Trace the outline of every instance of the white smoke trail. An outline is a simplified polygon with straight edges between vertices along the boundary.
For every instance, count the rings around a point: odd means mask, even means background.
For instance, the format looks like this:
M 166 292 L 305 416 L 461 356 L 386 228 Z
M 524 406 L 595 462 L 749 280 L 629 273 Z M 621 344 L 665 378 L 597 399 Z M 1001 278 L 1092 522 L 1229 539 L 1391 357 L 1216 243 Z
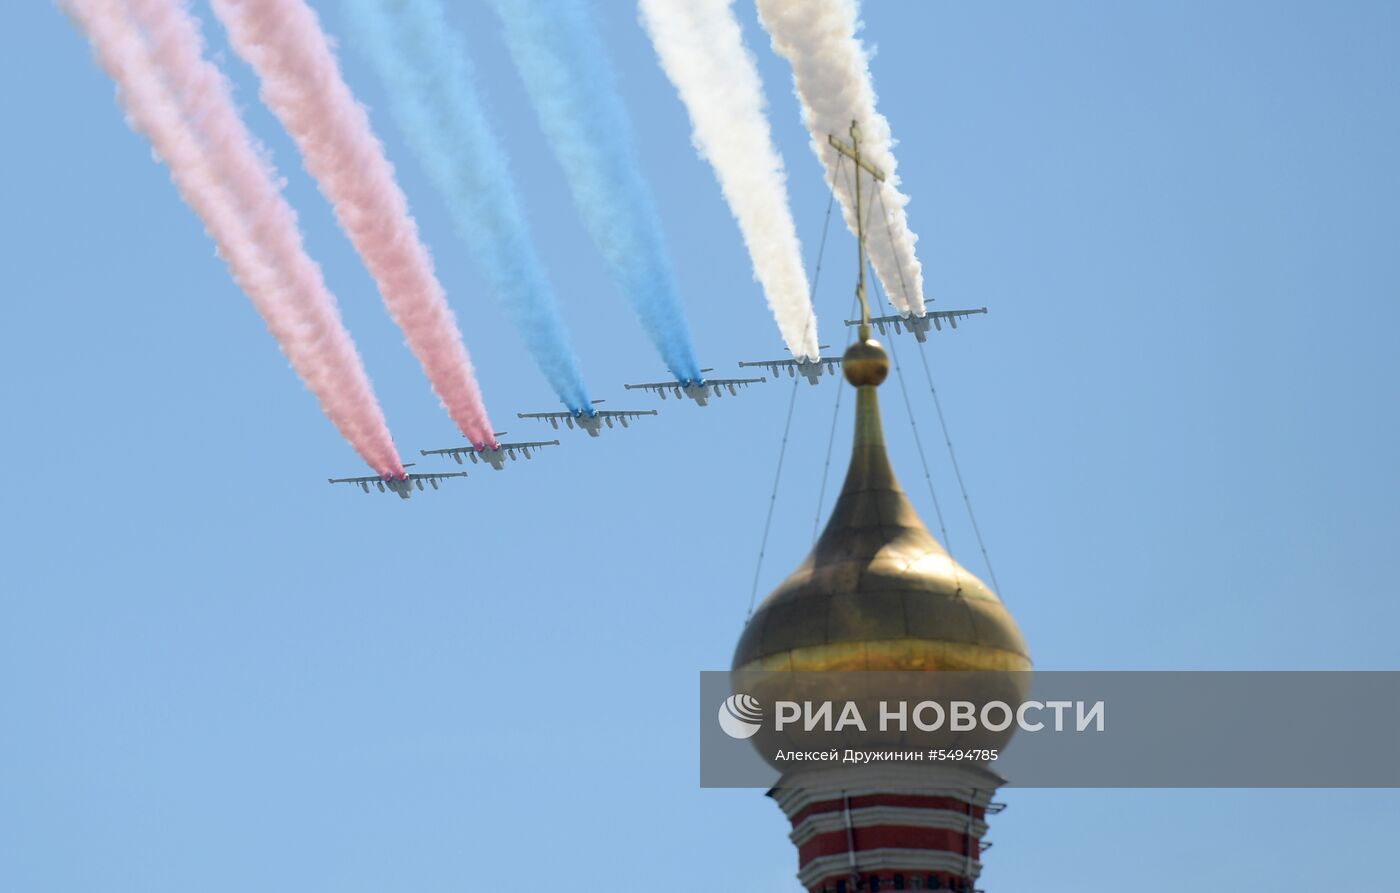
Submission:
M 664 69 L 686 105 L 693 127 L 693 138 L 697 151 L 710 162 L 750 253 L 756 279 L 760 282 L 789 351 L 797 358 L 814 358 L 819 355 L 817 329 L 808 282 L 802 263 L 800 245 L 789 207 L 784 163 L 773 143 L 762 86 L 753 56 L 743 44 L 741 29 L 732 9 L 733 0 L 639 0 L 643 21 Z
M 846 222 L 853 234 L 857 228 L 852 177 L 835 175 L 838 155 L 828 142 L 828 134 L 848 140 L 851 121 L 859 122 L 863 156 L 885 173 L 885 182 L 880 188 L 886 220 L 873 216 L 868 246 L 872 262 L 889 298 L 903 314 L 925 315 L 922 268 L 915 254 L 916 236 L 909 230 L 905 208 L 909 198 L 899 191 L 889 123 L 876 109 L 876 98 L 868 65 L 868 56 L 857 34 L 859 29 L 857 0 L 756 0 L 760 20 L 770 36 L 774 50 L 791 64 L 797 93 L 813 149 L 824 165 L 827 177 L 841 201 Z

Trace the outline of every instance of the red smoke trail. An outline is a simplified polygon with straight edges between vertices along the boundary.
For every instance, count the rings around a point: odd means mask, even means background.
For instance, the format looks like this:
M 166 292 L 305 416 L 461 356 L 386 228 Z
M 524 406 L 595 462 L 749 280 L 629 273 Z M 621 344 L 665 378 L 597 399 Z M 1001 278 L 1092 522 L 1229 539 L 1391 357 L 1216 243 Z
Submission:
M 118 84 L 120 98 L 132 127 L 145 135 L 168 168 L 183 198 L 197 212 L 238 284 L 247 293 L 291 363 L 320 402 L 324 412 L 371 467 L 381 475 L 399 477 L 405 474 L 389 430 L 357 353 L 319 268 L 303 249 L 295 214 L 280 192 L 263 152 L 236 112 L 229 86 L 216 67 L 203 58 L 199 28 L 179 0 L 141 0 L 137 6 L 146 33 L 127 13 L 122 0 L 65 0 L 64 4 L 92 40 L 99 63 Z
M 428 254 L 381 145 L 371 128 L 367 113 L 352 95 L 314 12 L 301 0 L 213 0 L 212 7 L 228 29 L 234 49 L 255 68 L 262 82 L 261 95 L 299 145 L 307 167 L 333 206 L 337 217 L 376 282 L 392 316 L 399 323 L 440 399 L 464 435 L 479 446 L 496 443 L 467 352 Z

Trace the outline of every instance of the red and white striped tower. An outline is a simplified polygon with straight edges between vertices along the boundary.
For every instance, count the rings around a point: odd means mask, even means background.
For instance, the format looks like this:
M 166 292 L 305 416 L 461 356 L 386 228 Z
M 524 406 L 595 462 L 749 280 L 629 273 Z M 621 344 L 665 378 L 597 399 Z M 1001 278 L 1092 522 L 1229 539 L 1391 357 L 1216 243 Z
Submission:
M 980 872 L 987 813 L 996 811 L 990 800 L 1001 778 L 974 768 L 949 768 L 934 775 L 926 768 L 859 766 L 788 776 L 771 793 L 792 824 L 791 838 L 798 851 L 798 877 L 804 888 L 815 893 L 919 889 L 948 890 L 971 889 Z

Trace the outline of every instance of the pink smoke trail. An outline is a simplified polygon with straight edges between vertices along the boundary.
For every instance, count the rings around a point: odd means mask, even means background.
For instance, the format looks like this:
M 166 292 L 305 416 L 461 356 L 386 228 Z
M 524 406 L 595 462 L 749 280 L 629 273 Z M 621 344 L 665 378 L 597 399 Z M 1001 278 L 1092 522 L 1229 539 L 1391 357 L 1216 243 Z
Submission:
M 496 443 L 467 351 L 408 206 L 366 112 L 351 93 L 314 11 L 301 0 L 212 0 L 213 9 L 228 30 L 234 49 L 255 69 L 261 81 L 261 95 L 298 144 L 307 167 L 334 208 L 337 218 L 376 281 L 389 311 L 401 327 L 434 389 L 463 434 L 479 446 Z
M 92 41 L 99 63 L 118 84 L 118 94 L 132 127 L 149 139 L 157 155 L 165 162 L 182 197 L 200 217 L 237 283 L 249 296 L 292 365 L 318 399 L 324 412 L 371 467 L 384 477 L 403 477 L 404 471 L 393 440 L 351 338 L 341 322 L 334 297 L 325 286 L 320 269 L 304 252 L 294 212 L 280 193 L 264 153 L 237 114 L 228 85 L 216 67 L 203 59 L 199 28 L 179 0 L 149 0 L 141 3 L 141 16 L 149 31 L 144 34 L 120 0 L 64 0 L 63 4 Z M 181 84 L 186 109 L 171 85 Z

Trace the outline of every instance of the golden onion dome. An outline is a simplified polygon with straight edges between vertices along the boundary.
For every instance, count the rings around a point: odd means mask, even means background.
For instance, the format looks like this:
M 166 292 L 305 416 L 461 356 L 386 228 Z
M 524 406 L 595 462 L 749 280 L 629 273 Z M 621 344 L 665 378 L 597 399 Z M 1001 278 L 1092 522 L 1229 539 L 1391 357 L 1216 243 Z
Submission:
M 743 631 L 732 663 L 735 670 L 811 671 L 896 670 L 1025 671 L 1032 667 L 1027 646 L 1013 618 L 993 590 L 953 560 L 923 524 L 896 480 L 886 452 L 876 390 L 889 372 L 889 359 L 878 341 L 866 338 L 851 345 L 843 359 L 844 376 L 858 391 L 853 453 L 844 485 L 825 529 L 809 556 L 755 611 Z

